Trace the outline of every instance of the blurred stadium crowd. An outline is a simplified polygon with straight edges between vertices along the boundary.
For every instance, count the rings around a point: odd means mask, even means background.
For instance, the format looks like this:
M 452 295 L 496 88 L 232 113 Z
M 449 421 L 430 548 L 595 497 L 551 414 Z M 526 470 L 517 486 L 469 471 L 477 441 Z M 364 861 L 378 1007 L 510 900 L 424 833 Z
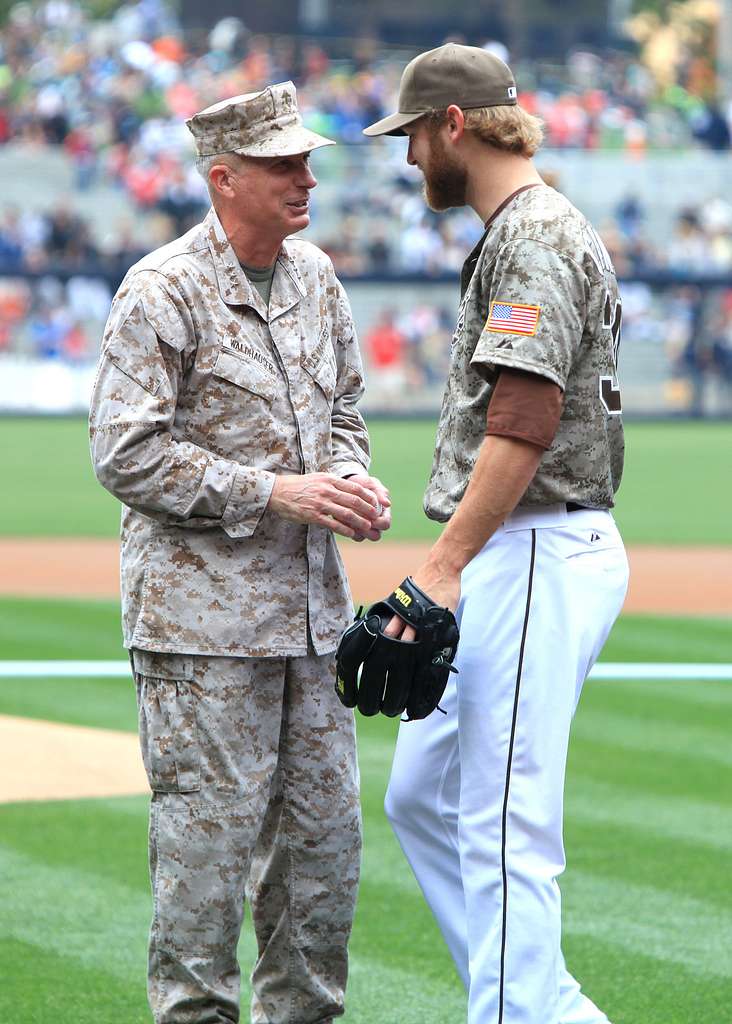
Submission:
M 24 147 L 38 159 L 61 152 L 73 171 L 74 192 L 85 196 L 110 183 L 126 199 L 132 216 L 112 226 L 80 213 L 72 199 L 29 205 L 0 204 L 0 351 L 80 362 L 93 360 L 114 284 L 133 260 L 197 223 L 209 204 L 204 184 L 193 168 L 191 142 L 183 119 L 226 96 L 257 90 L 270 82 L 293 79 L 307 124 L 345 145 L 327 153 L 308 237 L 329 252 L 341 277 L 454 276 L 483 229 L 470 210 L 431 215 L 419 194 L 419 176 L 404 164 L 403 144 L 393 139 L 363 147 L 362 128 L 395 107 L 400 72 L 412 53 L 368 39 L 353 40 L 339 50 L 306 38 L 253 36 L 239 19 L 225 18 L 209 32 L 185 33 L 165 0 L 143 0 L 120 7 L 106 19 L 91 19 L 74 0 L 49 0 L 45 4 L 16 4 L 0 29 L 0 148 Z M 713 103 L 708 63 L 696 56 L 678 64 L 672 80 L 661 83 L 648 66 L 630 53 L 575 51 L 561 67 L 516 62 L 521 104 L 544 120 L 547 146 L 553 150 L 622 150 L 635 159 L 645 151 L 672 147 L 723 152 L 730 148 L 729 118 Z M 725 274 L 732 271 L 732 204 L 722 197 L 677 209 L 665 240 L 648 229 L 645 205 L 630 191 L 599 227 L 621 276 L 663 270 L 679 274 Z M 429 389 L 443 378 L 453 309 L 427 303 L 401 311 L 381 302 L 364 331 L 367 356 L 384 396 L 406 387 Z M 680 325 L 671 343 L 672 361 L 687 378 L 709 371 L 732 383 L 732 291 L 720 290 L 711 305 L 705 293 L 679 287 L 671 296 L 648 292 L 641 306 L 660 311 L 655 326 L 662 330 L 672 308 Z M 501 57 L 508 58 L 500 43 L 486 41 Z M 37 280 L 12 277 L 14 271 L 37 275 Z M 88 276 L 101 270 L 109 274 L 106 281 Z M 144 245 L 139 227 L 144 218 Z
M 74 168 L 74 189 L 81 192 L 110 181 L 127 196 L 135 213 L 159 213 L 152 233 L 155 244 L 175 236 L 200 217 L 208 202 L 202 182 L 191 166 L 191 145 L 183 119 L 225 96 L 256 90 L 270 82 L 291 79 L 297 84 L 300 104 L 309 126 L 351 147 L 363 144 L 362 128 L 394 107 L 401 69 L 409 56 L 367 39 L 351 41 L 347 58 L 330 55 L 323 45 L 303 38 L 254 36 L 239 19 L 225 18 L 210 33 L 185 33 L 165 0 L 145 0 L 120 7 L 107 20 L 91 19 L 74 0 L 52 0 L 38 5 L 16 4 L 0 31 L 0 145 L 31 145 L 41 159 L 44 150 L 63 151 Z M 730 149 L 730 125 L 708 94 L 709 66 L 698 56 L 679 63 L 672 82 L 661 83 L 641 61 L 623 52 L 570 52 L 563 67 L 517 62 L 521 104 L 544 119 L 548 149 L 623 149 L 634 155 L 647 148 L 701 146 L 717 151 Z M 431 218 L 415 195 L 415 180 L 387 147 L 387 172 L 355 199 L 352 174 L 334 175 L 327 214 L 315 220 L 310 237 L 330 251 L 342 275 L 406 271 L 431 275 L 454 272 L 479 233 L 471 214 Z M 100 243 L 93 227 L 69 205 L 58 210 L 0 208 L 0 265 L 36 268 L 43 265 L 125 264 L 135 257 L 139 248 L 128 225 Z M 656 245 L 644 231 L 643 211 L 632 195 L 603 228 L 622 271 L 691 262 L 697 271 L 726 270 L 732 266 L 732 217 L 718 208 L 711 219 L 703 210 L 678 210 L 676 234 L 682 246 Z M 507 58 L 501 43 L 486 42 Z

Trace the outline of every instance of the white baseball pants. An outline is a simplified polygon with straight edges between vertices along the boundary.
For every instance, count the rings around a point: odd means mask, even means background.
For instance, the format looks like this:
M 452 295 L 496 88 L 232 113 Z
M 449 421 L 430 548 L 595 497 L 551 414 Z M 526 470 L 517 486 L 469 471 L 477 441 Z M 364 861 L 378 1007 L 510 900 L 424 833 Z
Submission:
M 452 676 L 442 704 L 446 711 L 400 727 L 385 809 L 469 992 L 468 1024 L 607 1024 L 607 1018 L 584 994 L 565 966 L 560 947 L 560 895 L 557 880 L 565 865 L 562 832 L 564 778 L 570 725 L 585 680 L 621 608 L 627 588 L 628 566 L 622 542 L 610 512 L 586 510 L 567 512 L 565 505 L 515 512 L 463 571 L 461 600 L 457 612 L 461 635 L 456 662 L 460 674 Z

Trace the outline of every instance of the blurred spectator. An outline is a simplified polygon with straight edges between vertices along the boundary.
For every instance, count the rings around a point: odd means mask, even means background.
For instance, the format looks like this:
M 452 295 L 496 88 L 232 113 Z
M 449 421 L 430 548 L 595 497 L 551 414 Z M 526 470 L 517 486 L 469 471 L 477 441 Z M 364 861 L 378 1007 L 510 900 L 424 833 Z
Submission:
M 667 264 L 669 269 L 679 272 L 687 272 L 692 271 L 703 272 L 711 270 L 711 264 L 708 239 L 702 229 L 697 211 L 693 209 L 685 209 L 678 215 L 671 240 L 667 250 Z
M 714 151 L 722 151 L 730 149 L 730 129 L 727 121 L 718 107 L 714 104 L 707 104 L 699 113 L 694 116 L 691 122 L 692 132 L 695 138 Z
M 726 289 L 722 294 L 720 303 L 716 315 L 712 317 L 710 325 L 710 333 L 712 344 L 712 360 L 714 369 L 719 373 L 728 384 L 732 384 L 732 289 Z
M 97 167 L 97 157 L 94 146 L 94 140 L 91 131 L 85 126 L 80 124 L 69 132 L 65 139 L 65 147 L 72 159 L 74 166 L 74 182 L 76 190 L 83 191 L 88 189 L 93 182 Z
M 45 244 L 50 263 L 59 266 L 69 266 L 90 265 L 96 258 L 98 254 L 90 235 L 88 223 L 74 213 L 68 201 L 61 201 L 48 217 Z
M 398 366 L 403 360 L 406 339 L 403 333 L 396 328 L 395 321 L 395 310 L 388 308 L 382 311 L 375 324 L 366 336 L 365 345 L 371 365 L 378 370 L 388 370 Z
M 7 268 L 19 268 L 23 262 L 23 248 L 19 212 L 15 207 L 7 207 L 3 213 L 0 222 L 0 267 Z
M 426 217 L 415 223 L 404 225 L 401 234 L 398 253 L 399 265 L 410 273 L 421 274 L 440 273 L 440 258 L 442 251 L 442 242 L 439 232 Z
M 625 238 L 631 240 L 637 238 L 640 233 L 645 214 L 640 201 L 637 196 L 631 193 L 625 196 L 619 203 L 614 211 L 618 229 Z

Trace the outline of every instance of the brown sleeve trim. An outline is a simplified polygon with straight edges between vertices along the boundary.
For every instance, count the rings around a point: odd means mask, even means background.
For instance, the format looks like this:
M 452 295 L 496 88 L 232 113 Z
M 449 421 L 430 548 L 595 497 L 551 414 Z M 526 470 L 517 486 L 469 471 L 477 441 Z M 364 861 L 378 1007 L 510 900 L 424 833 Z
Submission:
M 555 383 L 537 374 L 506 368 L 502 368 L 489 401 L 486 434 L 513 437 L 536 445 L 546 450 L 551 447 L 561 418 L 564 396 L 561 388 Z

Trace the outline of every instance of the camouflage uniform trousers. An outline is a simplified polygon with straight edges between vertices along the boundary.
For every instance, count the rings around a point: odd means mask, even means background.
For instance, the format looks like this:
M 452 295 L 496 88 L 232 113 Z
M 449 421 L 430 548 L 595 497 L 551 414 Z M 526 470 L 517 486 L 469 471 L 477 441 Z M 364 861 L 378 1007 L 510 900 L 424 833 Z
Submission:
M 150 819 L 150 866 L 154 905 L 149 952 L 148 995 L 156 1024 L 201 1024 L 239 1021 L 240 976 L 236 953 L 246 896 L 250 903 L 259 954 L 252 975 L 253 990 L 251 1019 L 254 1024 L 325 1024 L 343 1012 L 349 938 L 357 894 L 361 845 L 361 826 L 353 717 L 334 696 L 334 655 L 253 659 L 162 654 L 135 650 L 133 654 L 143 758 L 153 792 Z

